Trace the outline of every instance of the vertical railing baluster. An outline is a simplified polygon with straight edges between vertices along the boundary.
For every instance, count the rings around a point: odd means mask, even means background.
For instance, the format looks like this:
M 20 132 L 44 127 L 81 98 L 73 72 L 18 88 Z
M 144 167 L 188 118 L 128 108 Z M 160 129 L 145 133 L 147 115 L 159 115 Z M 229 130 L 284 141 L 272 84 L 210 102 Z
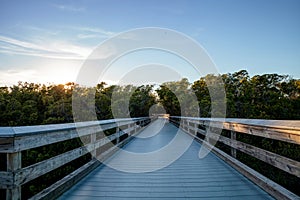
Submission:
M 116 136 L 117 136 L 116 140 L 116 144 L 119 144 L 120 140 L 120 128 L 118 127 L 116 127 Z
M 96 143 L 96 134 L 98 133 L 92 133 L 90 137 L 91 137 L 91 141 L 90 139 L 93 149 L 92 148 L 91 153 L 92 157 L 96 158 L 97 156 L 96 145 L 95 147 Z
M 198 124 L 195 120 L 194 127 L 195 133 L 194 131 L 195 136 L 197 136 L 198 130 Z
M 127 127 L 128 129 L 128 136 L 132 135 L 131 134 L 131 129 L 130 131 L 131 127 L 131 124 L 126 125 L 129 127 Z
M 231 156 L 235 158 L 236 158 L 236 149 L 232 147 L 231 148 Z M 236 140 L 236 132 L 231 130 L 231 140 Z
M 15 172 L 20 169 L 21 169 L 22 166 L 21 161 L 21 152 L 15 152 L 13 153 L 7 153 L 7 171 L 13 173 L 13 179 L 14 183 L 16 181 Z M 13 185 L 12 188 L 7 189 L 6 192 L 6 200 L 20 200 L 21 198 L 21 186 L 19 185 Z

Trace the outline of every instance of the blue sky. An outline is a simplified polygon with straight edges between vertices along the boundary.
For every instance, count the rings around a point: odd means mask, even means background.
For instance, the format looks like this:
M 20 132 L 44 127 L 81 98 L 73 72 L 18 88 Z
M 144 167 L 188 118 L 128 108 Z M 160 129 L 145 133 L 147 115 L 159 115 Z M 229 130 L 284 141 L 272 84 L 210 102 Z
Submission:
M 0 0 L 0 85 L 9 85 L 17 83 L 17 81 L 65 83 L 69 81 L 75 81 L 78 72 L 84 60 L 98 44 L 118 33 L 136 28 L 149 27 L 159 27 L 171 29 L 181 32 L 191 37 L 204 47 L 215 63 L 220 73 L 232 73 L 241 69 L 246 69 L 251 75 L 267 73 L 274 73 L 287 74 L 300 79 L 300 0 L 191 0 L 187 1 L 167 0 L 109 0 L 103 1 L 99 0 L 31 1 Z M 128 60 L 126 64 L 122 63 L 115 68 L 125 68 L 131 66 Z M 118 77 L 114 77 L 112 72 L 106 81 L 117 81 Z M 197 75 L 186 74 L 191 81 L 197 80 Z M 157 54 L 146 52 L 144 56 L 162 57 Z M 164 59 L 167 63 L 169 58 L 167 55 Z M 185 70 L 178 68 L 179 74 Z M 181 63 L 173 61 L 174 65 Z

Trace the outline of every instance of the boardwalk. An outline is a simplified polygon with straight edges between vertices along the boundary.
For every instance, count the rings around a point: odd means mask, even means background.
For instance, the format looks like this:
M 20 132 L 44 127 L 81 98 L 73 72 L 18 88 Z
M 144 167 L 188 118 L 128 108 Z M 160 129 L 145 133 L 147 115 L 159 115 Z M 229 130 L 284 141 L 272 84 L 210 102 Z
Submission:
M 240 174 L 235 170 L 212 153 L 203 159 L 198 159 L 198 153 L 201 145 L 198 142 L 194 141 L 187 151 L 176 161 L 167 167 L 153 172 L 143 173 L 128 173 L 115 170 L 104 165 L 99 167 L 61 196 L 60 199 L 138 199 L 146 198 L 149 199 L 185 199 L 192 198 L 197 199 L 201 198 L 208 199 L 272 199 L 269 195 Z M 148 152 L 156 150 L 168 143 L 174 136 L 178 130 L 173 124 L 166 124 L 156 135 L 146 138 L 141 138 L 153 133 L 153 130 L 158 130 L 163 121 L 159 119 L 148 127 L 138 136 L 142 137 L 134 139 L 124 147 L 125 150 L 133 152 Z M 122 153 L 117 153 L 111 158 L 110 162 L 122 157 Z M 178 131 L 186 137 L 191 137 L 181 131 Z M 156 159 L 162 159 L 161 157 Z

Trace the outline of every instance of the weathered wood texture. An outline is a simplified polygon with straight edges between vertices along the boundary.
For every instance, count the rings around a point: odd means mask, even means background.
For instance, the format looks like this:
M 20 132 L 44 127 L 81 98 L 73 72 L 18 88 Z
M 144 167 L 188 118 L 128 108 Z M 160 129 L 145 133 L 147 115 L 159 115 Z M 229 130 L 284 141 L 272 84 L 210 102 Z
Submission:
M 11 174 L 15 175 L 21 168 L 22 163 L 21 162 L 21 152 L 13 152 L 15 153 L 11 153 L 7 154 L 7 171 Z M 21 198 L 21 185 L 15 183 L 15 178 L 13 175 L 13 183 L 10 185 L 13 187 L 6 189 L 6 198 L 9 199 L 15 199 L 20 200 Z
M 51 158 L 32 165 L 24 168 L 16 173 L 16 183 L 17 185 L 21 185 L 26 183 L 43 175 L 76 159 L 88 153 L 89 152 L 86 147 L 80 147 L 75 149 L 59 155 Z
M 14 179 L 14 177 L 12 173 L 11 172 L 1 171 L 0 172 L 0 182 L 2 186 L 1 189 L 9 189 L 13 187 Z
M 113 128 L 122 126 L 130 124 L 134 124 L 140 121 L 148 120 L 146 118 L 135 118 L 131 119 L 127 119 L 105 120 L 97 122 L 86 122 L 64 124 L 50 125 L 31 126 L 19 127 L 0 127 L 0 153 L 12 152 L 16 152 L 34 148 L 47 145 L 54 143 L 72 139 L 79 136 L 81 137 Z
M 64 124 L 37 126 L 15 127 L 0 127 L 0 153 L 7 154 L 6 167 L 6 171 L 0 171 L 0 189 L 6 189 L 6 199 L 21 199 L 21 186 L 26 183 L 62 166 L 90 152 L 95 157 L 99 157 L 104 159 L 111 155 L 117 148 L 112 142 L 116 140 L 117 146 L 122 145 L 127 140 L 120 142 L 119 138 L 126 134 L 132 135 L 142 128 L 138 124 L 145 124 L 152 119 L 145 117 L 142 118 L 106 120 L 94 122 L 83 122 L 72 124 Z M 56 156 L 31 165 L 23 168 L 21 161 L 22 151 L 55 143 L 65 141 L 81 137 L 87 139 L 83 146 L 60 154 Z M 46 192 L 39 193 L 34 199 L 45 198 L 51 198 L 51 196 L 56 196 L 63 192 L 65 188 L 69 187 L 89 172 L 96 164 L 93 162 L 85 165 L 45 190 Z M 107 136 L 104 135 L 97 139 L 97 134 L 113 128 L 117 130 L 114 134 Z M 109 149 L 97 155 L 95 150 L 109 143 L 112 144 Z M 129 127 L 121 132 L 119 128 L 125 126 Z
M 177 119 L 186 120 L 208 127 L 212 127 L 221 128 L 228 130 L 237 132 L 242 133 L 278 140 L 291 143 L 300 144 L 300 120 L 268 120 L 246 119 L 238 119 L 228 118 L 224 119 L 212 118 L 200 118 L 178 117 L 171 117 L 171 120 Z
M 215 139 L 219 138 L 219 140 L 218 141 L 223 143 L 240 151 L 254 157 L 263 161 L 282 170 L 287 172 L 298 177 L 300 177 L 300 162 L 293 160 L 277 154 L 271 152 L 251 145 L 222 136 L 217 135 L 212 133 L 212 138 Z
M 236 132 L 248 134 L 282 141 L 296 144 L 300 144 L 300 121 L 262 120 L 238 119 L 211 119 L 199 118 L 177 117 L 170 117 L 170 121 L 176 124 L 185 131 L 212 149 L 217 155 L 230 164 L 251 180 L 260 186 L 272 195 L 278 199 L 294 199 L 299 197 L 276 183 L 267 178 L 235 159 L 236 155 L 236 150 L 240 151 L 274 166 L 295 176 L 300 177 L 300 162 L 296 161 L 274 153 L 236 140 Z M 211 138 L 231 147 L 231 156 L 214 147 L 209 142 Z M 214 128 L 221 128 L 230 131 L 230 138 L 216 134 L 211 131 Z M 198 137 L 197 138 L 197 133 L 209 138 L 205 141 Z M 210 130 L 208 134 L 206 130 Z

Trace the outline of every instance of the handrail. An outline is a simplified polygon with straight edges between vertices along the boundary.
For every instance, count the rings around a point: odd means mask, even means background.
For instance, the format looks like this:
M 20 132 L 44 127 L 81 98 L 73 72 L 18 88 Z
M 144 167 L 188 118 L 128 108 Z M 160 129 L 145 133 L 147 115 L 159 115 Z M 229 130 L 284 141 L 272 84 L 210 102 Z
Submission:
M 267 178 L 261 175 L 258 175 L 264 178 L 258 178 L 257 172 L 253 171 L 249 172 L 249 168 L 234 158 L 236 157 L 237 150 L 247 154 L 299 178 L 300 176 L 300 162 L 254 146 L 240 141 L 236 140 L 236 133 L 248 134 L 295 144 L 300 144 L 300 121 L 294 120 L 268 120 L 246 119 L 235 119 L 229 118 L 225 119 L 217 118 L 198 118 L 188 117 L 170 116 L 169 121 L 179 126 L 184 131 L 188 133 L 204 144 L 211 147 L 214 152 L 246 176 L 255 182 L 272 195 L 277 198 L 284 199 L 292 199 L 298 196 L 289 191 Z M 220 149 L 211 146 L 209 142 L 211 139 L 223 143 L 231 148 L 231 155 L 223 153 Z M 216 128 L 230 131 L 230 137 L 227 137 L 213 133 Z M 203 137 L 209 137 L 204 140 L 198 137 L 199 133 Z M 249 174 L 253 175 L 251 178 Z M 208 130 L 210 130 L 208 135 Z
M 117 146 L 123 145 L 128 140 L 120 140 L 125 135 L 129 138 L 139 132 L 143 127 L 149 123 L 151 119 L 148 117 L 141 118 L 130 118 L 96 121 L 61 124 L 44 125 L 34 126 L 10 127 L 0 127 L 0 154 L 6 154 L 6 171 L 0 171 L 0 189 L 6 189 L 6 199 L 21 199 L 21 186 L 26 183 L 81 157 L 91 152 L 93 156 L 100 160 L 106 159 L 112 153 L 117 149 L 115 145 L 110 145 L 103 153 L 96 150 L 111 142 L 115 141 Z M 86 136 L 88 140 L 84 145 L 42 161 L 25 167 L 22 166 L 22 151 L 27 150 L 77 138 Z M 51 191 L 46 195 L 43 191 L 35 196 L 34 199 L 49 197 L 54 198 L 63 192 L 63 189 L 54 188 L 58 185 L 63 187 L 64 183 L 54 184 L 44 191 Z M 95 158 L 77 170 L 81 177 L 93 167 L 97 166 L 99 163 Z M 116 128 L 115 133 L 105 137 L 97 138 L 98 133 L 107 130 Z M 80 136 L 78 133 L 77 129 L 80 129 Z M 65 181 L 70 181 L 67 177 Z
M 258 136 L 282 141 L 291 143 L 300 144 L 300 120 L 273 120 L 251 119 L 247 119 L 225 118 L 226 119 L 220 118 L 202 118 L 184 117 L 172 116 L 173 119 L 186 119 L 190 121 L 196 121 L 205 126 L 214 127 L 218 128 L 221 127 L 226 130 Z

